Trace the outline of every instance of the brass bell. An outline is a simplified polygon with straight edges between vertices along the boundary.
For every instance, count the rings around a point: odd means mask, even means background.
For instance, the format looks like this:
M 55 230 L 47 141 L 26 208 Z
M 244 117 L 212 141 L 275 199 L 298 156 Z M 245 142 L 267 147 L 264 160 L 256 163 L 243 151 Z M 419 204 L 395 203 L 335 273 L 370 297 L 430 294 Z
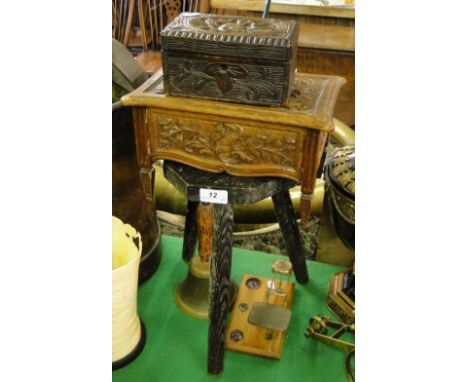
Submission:
M 212 247 L 213 211 L 213 204 L 199 203 L 197 210 L 197 222 L 199 234 L 198 249 L 198 256 L 193 256 L 190 261 L 187 276 L 177 285 L 175 293 L 175 301 L 180 310 L 194 318 L 203 319 L 208 319 L 209 311 L 209 293 L 210 263 Z M 238 288 L 235 282 L 231 278 L 230 287 L 230 308 L 234 303 Z

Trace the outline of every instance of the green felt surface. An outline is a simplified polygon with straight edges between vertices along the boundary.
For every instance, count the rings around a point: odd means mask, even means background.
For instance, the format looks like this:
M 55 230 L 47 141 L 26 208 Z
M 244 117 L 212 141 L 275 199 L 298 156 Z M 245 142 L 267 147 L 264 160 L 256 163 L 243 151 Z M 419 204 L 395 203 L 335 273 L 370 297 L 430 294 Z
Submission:
M 207 343 L 208 321 L 192 319 L 180 311 L 174 303 L 174 291 L 178 282 L 186 276 L 187 266 L 181 258 L 182 240 L 176 237 L 162 236 L 163 255 L 160 267 L 154 276 L 138 290 L 138 312 L 147 329 L 147 341 L 143 351 L 132 363 L 123 368 L 113 372 L 113 382 L 182 382 L 215 381 L 258 382 L 262 381 L 277 382 L 283 381 L 298 382 L 310 381 L 325 382 L 347 382 L 344 364 L 345 352 L 303 336 L 311 316 L 323 314 L 333 317 L 325 305 L 328 283 L 333 273 L 342 269 L 336 266 L 308 261 L 309 281 L 305 286 L 297 283 L 293 301 L 292 318 L 286 337 L 281 360 L 275 360 L 229 351 L 225 352 L 224 372 L 219 376 L 212 376 L 207 373 Z M 280 256 L 233 248 L 232 277 L 239 283 L 245 273 L 261 276 L 271 276 L 271 263 Z

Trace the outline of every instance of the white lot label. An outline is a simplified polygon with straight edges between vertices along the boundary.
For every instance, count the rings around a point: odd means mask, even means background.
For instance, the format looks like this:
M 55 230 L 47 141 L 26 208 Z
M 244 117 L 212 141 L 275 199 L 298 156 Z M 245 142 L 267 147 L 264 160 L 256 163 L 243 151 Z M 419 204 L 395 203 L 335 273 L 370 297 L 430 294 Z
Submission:
M 225 190 L 220 190 L 210 189 L 200 188 L 200 201 L 203 202 L 221 204 L 227 204 L 228 202 L 228 192 Z

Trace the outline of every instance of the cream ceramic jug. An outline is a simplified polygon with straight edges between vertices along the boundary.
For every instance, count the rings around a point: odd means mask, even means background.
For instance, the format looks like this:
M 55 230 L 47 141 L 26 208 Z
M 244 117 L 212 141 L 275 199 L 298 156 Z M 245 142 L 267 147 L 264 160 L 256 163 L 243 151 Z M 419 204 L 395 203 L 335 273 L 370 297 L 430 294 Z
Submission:
M 113 216 L 112 219 L 112 357 L 113 369 L 121 367 L 130 362 L 140 353 L 144 345 L 145 338 L 144 333 L 144 328 L 137 314 L 137 302 L 138 272 L 139 262 L 142 250 L 141 236 L 134 228 Z

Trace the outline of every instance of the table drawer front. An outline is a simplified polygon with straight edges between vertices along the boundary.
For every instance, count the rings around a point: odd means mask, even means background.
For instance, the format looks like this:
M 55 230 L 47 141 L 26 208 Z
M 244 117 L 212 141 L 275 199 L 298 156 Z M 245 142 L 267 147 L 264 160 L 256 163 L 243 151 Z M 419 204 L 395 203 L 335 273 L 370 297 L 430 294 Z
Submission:
M 223 122 L 212 120 L 195 118 L 190 116 L 168 114 L 152 110 L 148 110 L 148 127 L 150 146 L 150 155 L 156 159 L 171 159 L 209 171 L 226 171 L 233 175 L 256 176 L 280 176 L 300 181 L 301 177 L 301 166 L 303 157 L 304 131 L 300 129 L 270 126 L 252 126 L 235 122 Z

